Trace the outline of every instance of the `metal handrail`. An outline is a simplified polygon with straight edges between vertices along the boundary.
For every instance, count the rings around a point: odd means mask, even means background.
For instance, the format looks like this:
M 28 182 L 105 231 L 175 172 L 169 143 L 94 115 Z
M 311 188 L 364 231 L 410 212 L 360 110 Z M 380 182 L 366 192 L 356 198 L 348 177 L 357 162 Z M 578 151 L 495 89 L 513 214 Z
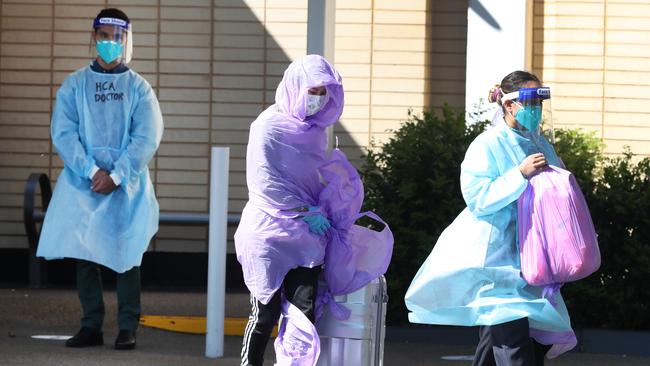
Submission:
M 40 233 L 36 225 L 43 221 L 52 196 L 52 191 L 49 177 L 43 173 L 31 173 L 26 184 L 24 194 L 23 216 L 25 229 L 28 238 L 29 248 L 29 287 L 34 288 L 40 288 L 45 286 L 47 276 L 45 262 L 42 258 L 36 257 Z M 159 219 L 159 225 L 202 226 L 209 224 L 209 214 L 205 213 L 178 213 L 160 212 Z M 42 210 L 36 210 L 34 206 L 37 185 L 40 186 L 42 206 Z M 241 215 L 228 215 L 227 221 L 228 225 L 237 225 L 241 219 Z

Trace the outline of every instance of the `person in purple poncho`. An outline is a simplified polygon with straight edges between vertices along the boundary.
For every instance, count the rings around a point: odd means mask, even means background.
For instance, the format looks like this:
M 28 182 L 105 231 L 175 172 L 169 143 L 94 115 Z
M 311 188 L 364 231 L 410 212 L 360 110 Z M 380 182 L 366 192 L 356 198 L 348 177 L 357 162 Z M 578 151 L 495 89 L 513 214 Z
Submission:
M 328 61 L 317 55 L 309 55 L 290 63 L 276 91 L 275 104 L 264 110 L 251 125 L 247 154 L 246 172 L 249 199 L 242 213 L 241 221 L 234 237 L 237 257 L 242 266 L 245 282 L 251 293 L 252 308 L 244 335 L 241 357 L 243 365 L 262 365 L 264 352 L 272 330 L 280 315 L 283 296 L 313 322 L 315 301 L 318 279 L 324 259 L 330 225 L 322 208 L 318 206 L 318 199 L 324 185 L 318 170 L 327 160 L 327 139 L 326 128 L 338 121 L 343 109 L 343 89 L 340 75 Z

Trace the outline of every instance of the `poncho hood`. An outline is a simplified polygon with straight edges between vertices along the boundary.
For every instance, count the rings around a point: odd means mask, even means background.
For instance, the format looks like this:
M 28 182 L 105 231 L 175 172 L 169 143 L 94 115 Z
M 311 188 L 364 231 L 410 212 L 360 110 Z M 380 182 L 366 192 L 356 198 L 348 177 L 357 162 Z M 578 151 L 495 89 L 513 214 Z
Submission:
M 286 70 L 283 77 L 276 91 L 275 102 L 289 117 L 298 121 L 321 127 L 326 127 L 336 123 L 343 111 L 344 99 L 341 76 L 327 60 L 318 55 L 308 55 L 291 63 Z M 321 111 L 311 116 L 307 116 L 307 95 L 310 88 L 325 86 L 330 99 Z

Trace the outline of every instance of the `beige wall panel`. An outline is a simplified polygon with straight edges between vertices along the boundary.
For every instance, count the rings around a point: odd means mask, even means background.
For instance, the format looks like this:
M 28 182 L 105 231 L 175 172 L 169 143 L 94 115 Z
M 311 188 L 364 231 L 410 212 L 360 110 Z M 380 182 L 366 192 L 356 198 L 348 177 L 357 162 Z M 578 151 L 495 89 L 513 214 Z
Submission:
M 624 3 L 608 2 L 607 7 L 607 15 L 611 17 L 627 17 L 633 15 L 636 17 L 650 17 L 650 4 L 646 3 Z
M 207 156 L 209 152 L 209 148 L 207 146 L 194 144 L 176 143 L 166 143 L 168 144 L 163 144 L 159 147 L 157 155 L 160 156 Z
M 336 4 L 336 8 L 337 10 L 342 9 L 354 9 L 371 10 L 374 2 L 376 4 L 375 0 L 356 0 L 354 1 L 337 1 Z
M 559 111 L 563 110 L 584 111 L 602 110 L 602 98 L 554 98 L 552 102 L 553 111 L 557 110 Z
M 50 91 L 50 86 L 31 86 L 11 84 L 4 84 L 0 86 L 0 97 L 5 98 L 30 98 L 47 99 L 49 103 Z
M 336 38 L 335 42 L 337 50 L 369 51 L 374 43 L 376 49 L 379 38 L 374 40 L 369 37 L 362 37 L 342 36 Z
M 15 218 L 20 217 L 22 214 L 22 209 L 20 208 L 0 208 L 0 220 L 5 221 L 15 221 Z
M 534 7 L 535 13 L 542 13 L 548 16 L 558 15 L 560 16 L 568 14 L 578 14 L 581 16 L 595 16 L 602 17 L 604 14 L 604 9 L 603 5 L 597 2 L 589 3 L 581 3 L 572 1 L 562 2 L 554 2 L 546 1 L 541 3 L 537 1 Z
M 373 92 L 372 95 L 373 99 L 372 100 L 373 105 L 393 106 L 414 107 L 423 107 L 423 93 L 400 93 L 378 92 Z
M 388 38 L 392 38 L 399 34 L 399 38 L 425 38 L 427 34 L 427 28 L 420 25 L 408 25 L 382 24 L 378 24 L 373 27 L 373 35 L 378 38 L 383 37 Z M 361 36 L 361 35 L 365 36 L 365 34 L 356 34 Z
M 604 115 L 604 119 L 605 123 L 608 127 L 613 126 L 641 127 L 650 127 L 650 123 L 649 121 L 647 112 L 643 113 L 638 113 L 618 112 L 614 113 L 606 112 Z
M 186 143 L 208 143 L 208 135 L 205 131 L 199 130 L 175 129 L 166 129 L 165 133 L 162 140 L 163 143 L 175 142 Z
M 376 10 L 374 14 L 373 21 L 376 24 L 397 24 L 420 25 L 425 25 L 426 21 L 426 13 L 421 11 L 406 11 L 384 10 Z
M 402 0 L 398 1 L 390 0 L 375 0 L 374 5 L 375 9 L 380 10 L 394 10 L 407 11 L 422 12 L 426 11 L 427 3 L 426 1 L 418 0 Z
M 534 29 L 534 38 L 540 42 L 586 42 L 602 44 L 604 34 L 603 30 L 599 29 L 595 30 L 591 29 L 541 29 Z M 607 37 L 610 37 L 609 32 Z
M 632 99 L 643 98 L 650 101 L 650 85 L 640 85 L 608 85 L 605 89 L 605 97 L 610 98 L 617 98 Z M 649 116 L 649 126 L 650 124 L 650 114 Z
M 650 141 L 650 125 L 645 127 L 617 126 L 607 126 L 604 131 L 604 135 L 605 139 L 618 140 L 641 141 Z
M 3 30 L 1 34 L 1 40 L 3 44 L 11 43 L 24 44 L 49 44 L 51 40 L 51 32 L 33 31 L 11 31 Z
M 599 70 L 563 69 L 545 69 L 543 75 L 544 83 L 555 83 L 560 82 L 573 83 L 596 84 L 600 85 L 603 80 L 603 71 Z
M 46 70 L 50 68 L 51 63 L 49 59 L 41 58 L 7 57 L 3 56 L 0 60 L 0 68 L 4 70 L 33 70 L 37 71 Z
M 228 116 L 241 117 L 246 116 L 252 118 L 256 118 L 258 114 L 262 112 L 263 109 L 261 104 L 257 103 L 242 104 L 226 103 L 213 103 L 213 114 L 217 116 Z
M 158 98 L 160 102 L 182 101 L 193 102 L 205 102 L 209 101 L 210 97 L 210 91 L 205 89 L 182 89 L 160 88 L 157 94 Z
M 214 22 L 214 31 L 215 35 L 265 35 L 264 27 L 258 23 L 257 24 L 248 22 L 232 22 Z
M 591 56 L 603 56 L 603 48 L 601 43 L 593 43 L 579 42 L 575 43 L 571 42 L 551 42 L 545 40 L 543 43 L 539 42 L 535 43 L 534 48 L 534 52 L 549 56 L 558 55 L 568 55 Z
M 370 78 L 360 78 L 346 77 L 342 76 L 344 81 L 344 89 L 346 92 L 351 91 L 357 91 L 368 92 L 370 89 Z
M 368 134 L 370 132 L 367 118 L 363 119 L 347 119 L 343 118 L 334 126 L 334 134 L 348 132 Z
M 221 145 L 228 145 L 234 148 L 238 143 L 243 149 L 248 140 L 248 134 L 244 132 L 240 131 L 216 131 L 211 134 L 211 143 Z
M 535 21 L 538 25 L 538 27 L 546 29 L 560 28 L 571 29 L 604 29 L 604 21 L 602 17 L 584 16 L 579 16 L 565 15 L 563 16 L 547 15 L 545 16 L 535 16 Z
M 608 18 L 607 23 L 607 28 L 613 30 L 625 30 L 646 31 L 650 30 L 650 24 L 645 17 L 633 17 L 612 17 Z
M 264 48 L 264 36 L 260 35 L 221 35 L 221 34 L 214 37 L 214 46 L 217 47 L 244 48 Z
M 648 99 L 614 98 L 604 98 L 605 105 L 605 111 L 610 112 L 625 112 L 648 113 L 648 105 L 650 102 Z
M 364 24 L 372 22 L 372 12 L 368 11 L 368 9 L 337 9 L 336 14 L 336 22 L 340 24 L 344 23 L 348 23 L 353 24 L 360 23 Z M 337 43 L 337 47 L 339 46 Z
M 214 5 L 218 7 L 234 7 L 238 8 L 245 7 L 263 7 L 268 0 L 203 0 L 208 2 L 213 1 Z M 184 0 L 172 0 L 178 2 Z
M 619 71 L 633 71 L 637 72 L 646 71 L 650 71 L 650 62 L 648 62 L 648 58 L 639 58 L 629 57 L 625 58 L 617 57 L 606 57 L 605 62 L 608 71 L 612 70 Z
M 32 71 L 0 71 L 0 80 L 4 83 L 12 84 L 13 83 L 27 84 L 31 84 L 50 85 L 51 75 L 49 71 L 42 72 Z
M 214 20 L 218 22 L 221 21 L 228 21 L 251 22 L 255 22 L 259 24 L 260 20 L 264 20 L 264 15 L 265 9 L 260 7 L 248 8 L 227 8 L 216 8 L 214 11 Z
M 160 22 L 160 28 L 161 32 L 166 33 L 193 34 L 210 34 L 210 22 L 204 21 L 178 21 L 166 20 Z M 134 34 L 138 34 L 137 33 L 134 28 Z
M 213 62 L 213 72 L 217 74 L 224 75 L 264 75 L 264 63 L 252 62 L 235 62 L 221 61 L 219 62 Z
M 556 56 L 542 57 L 535 54 L 533 62 L 536 67 L 549 68 L 577 69 L 596 70 L 602 70 L 604 65 L 603 57 L 593 56 Z
M 37 154 L 4 153 L 0 153 L 0 166 L 34 167 L 45 168 L 49 167 L 49 156 Z M 11 189 L 13 187 L 6 185 L 2 188 L 4 192 L 18 193 L 22 193 L 24 189 L 24 181 L 20 186 L 20 190 L 16 191 Z
M 2 4 L 2 16 L 16 16 L 36 18 L 50 18 L 52 15 L 52 6 L 47 4 L 7 4 Z
M 608 42 L 607 53 L 608 56 L 622 57 L 643 58 L 650 58 L 650 44 L 620 44 L 612 43 Z
M 639 155 L 641 157 L 645 157 L 650 156 L 650 145 L 647 140 L 645 141 L 623 140 L 619 140 L 605 139 L 604 141 L 605 147 L 604 151 L 608 154 L 613 155 L 620 155 L 624 150 L 626 146 L 631 148 L 631 150 L 635 155 Z
M 0 151 L 5 152 L 15 152 L 38 153 L 46 153 L 49 151 L 50 145 L 49 141 L 39 140 L 27 140 L 23 141 L 17 140 L 3 140 L 0 146 Z
M 201 198 L 208 199 L 208 187 L 201 185 L 192 185 L 162 184 L 158 184 L 156 190 L 157 196 L 162 197 L 192 198 Z
M 429 39 L 413 39 L 391 38 L 378 38 L 374 40 L 374 49 L 380 51 L 403 51 L 420 52 L 426 48 L 426 43 L 432 41 Z
M 590 128 L 597 127 L 602 128 L 603 118 L 603 114 L 600 108 L 595 110 L 585 111 L 557 110 L 554 106 L 553 117 L 554 125 L 558 127 L 578 125 L 583 126 L 590 126 Z M 600 133 L 597 137 L 601 137 Z
M 359 119 L 366 119 L 370 118 L 370 114 L 369 109 L 367 103 L 361 106 L 349 105 L 346 104 L 343 114 L 342 118 Z
M 160 59 L 171 60 L 190 60 L 194 61 L 199 60 L 210 60 L 211 54 L 211 50 L 207 48 L 189 47 L 160 47 L 159 54 Z
M 43 30 L 48 31 L 52 29 L 52 25 L 51 22 L 46 22 L 41 19 L 32 18 L 10 17 L 6 15 L 8 14 L 3 14 L 2 25 L 2 30 Z
M 44 111 L 46 112 L 50 110 L 50 104 L 48 100 L 26 99 L 4 98 L 0 98 L 0 110 L 5 111 L 29 112 L 40 111 Z
M 634 44 L 645 44 L 647 45 L 650 41 L 650 33 L 646 31 L 639 31 L 635 30 L 631 31 L 626 31 L 608 30 L 607 35 L 607 41 L 609 42 L 623 44 L 631 43 Z
M 21 167 L 6 167 L 0 166 L 0 176 L 7 180 L 16 180 L 25 181 L 26 177 L 33 172 L 33 168 Z M 19 205 L 8 205 L 14 207 L 22 207 L 22 196 Z M 3 202 L 0 198 L 0 202 Z
M 603 98 L 603 87 L 599 84 L 577 83 L 560 83 L 556 82 L 552 83 L 547 83 L 552 89 L 553 100 L 555 97 L 562 98 L 568 97 L 589 98 Z M 554 102 L 552 100 L 553 107 L 555 107 Z
M 14 124 L 26 126 L 29 125 L 34 125 L 45 126 L 49 127 L 50 123 L 50 115 L 49 111 L 47 112 L 31 113 L 33 112 L 8 112 L 2 111 L 0 114 L 0 125 L 5 125 Z
M 206 130 L 210 128 L 209 120 L 209 116 L 186 116 L 164 115 L 164 122 L 165 128 L 174 128 L 197 129 L 206 129 Z

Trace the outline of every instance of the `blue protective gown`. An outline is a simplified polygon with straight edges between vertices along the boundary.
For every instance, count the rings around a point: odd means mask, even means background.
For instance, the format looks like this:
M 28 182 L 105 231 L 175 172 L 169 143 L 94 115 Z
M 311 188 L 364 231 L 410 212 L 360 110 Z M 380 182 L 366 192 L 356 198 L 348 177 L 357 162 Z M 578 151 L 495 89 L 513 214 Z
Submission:
M 86 260 L 100 264 L 120 273 L 140 265 L 142 257 L 152 237 L 158 231 L 159 208 L 149 175 L 148 164 L 159 145 L 163 130 L 162 116 L 157 99 L 149 83 L 132 70 L 109 74 L 94 71 L 88 66 L 70 74 L 58 91 L 51 126 L 52 141 L 64 163 L 64 168 L 58 178 L 54 193 L 43 224 L 37 255 L 48 259 L 68 257 Z M 108 195 L 92 192 L 90 174 L 95 166 L 110 172 L 121 182 L 117 189 Z
M 531 327 L 542 331 L 559 332 L 571 339 L 573 334 L 568 313 L 560 294 L 556 296 L 557 305 L 553 306 L 547 299 L 542 298 L 542 288 L 529 286 L 520 275 L 520 262 L 517 238 L 517 200 L 529 183 L 519 171 L 518 166 L 528 155 L 539 152 L 544 153 L 550 165 L 561 166 L 560 160 L 547 140 L 541 136 L 514 130 L 502 122 L 484 132 L 471 143 L 461 167 L 461 189 L 467 207 L 441 235 L 431 253 L 415 276 L 405 296 L 410 322 L 419 323 L 468 326 L 483 325 L 493 325 L 528 317 Z

